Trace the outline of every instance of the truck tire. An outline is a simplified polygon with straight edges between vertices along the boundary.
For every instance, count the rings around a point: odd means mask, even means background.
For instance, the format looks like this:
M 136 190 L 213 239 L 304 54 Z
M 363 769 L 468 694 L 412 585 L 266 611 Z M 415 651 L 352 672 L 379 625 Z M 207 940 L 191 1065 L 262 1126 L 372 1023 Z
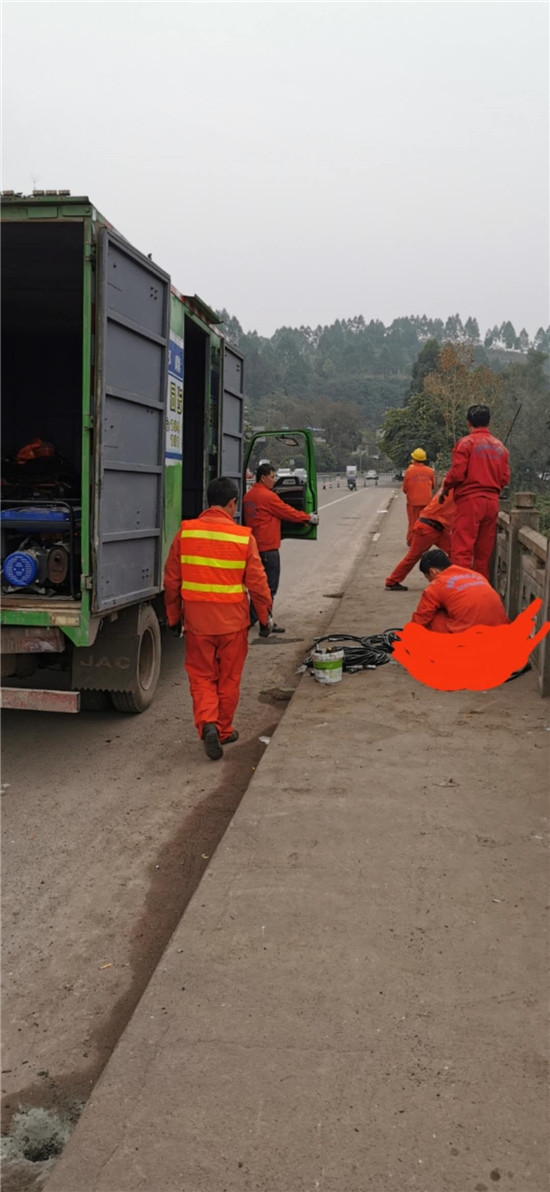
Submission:
M 89 689 L 80 691 L 81 700 L 80 705 L 80 710 L 84 712 L 94 712 L 111 711 L 112 705 L 109 692 L 101 689 Z
M 111 691 L 112 703 L 117 711 L 132 714 L 139 714 L 146 710 L 153 701 L 160 673 L 161 653 L 161 639 L 159 623 L 155 613 L 150 605 L 142 609 L 138 656 L 134 686 L 131 691 Z

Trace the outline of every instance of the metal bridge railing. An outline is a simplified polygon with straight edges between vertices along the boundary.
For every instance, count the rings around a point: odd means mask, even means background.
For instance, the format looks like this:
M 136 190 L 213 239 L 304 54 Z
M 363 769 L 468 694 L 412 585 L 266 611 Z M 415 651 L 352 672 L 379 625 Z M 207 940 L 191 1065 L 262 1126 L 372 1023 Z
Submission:
M 549 617 L 550 591 L 550 540 L 538 532 L 539 515 L 535 505 L 535 494 L 528 492 L 519 492 L 514 495 L 509 513 L 501 510 L 498 517 L 496 542 L 492 560 L 492 583 L 503 599 L 508 616 L 512 620 L 535 599 L 542 599 L 542 604 L 536 623 L 537 630 Z M 531 655 L 531 660 L 538 671 L 539 687 L 542 696 L 550 696 L 550 643 L 548 634 Z

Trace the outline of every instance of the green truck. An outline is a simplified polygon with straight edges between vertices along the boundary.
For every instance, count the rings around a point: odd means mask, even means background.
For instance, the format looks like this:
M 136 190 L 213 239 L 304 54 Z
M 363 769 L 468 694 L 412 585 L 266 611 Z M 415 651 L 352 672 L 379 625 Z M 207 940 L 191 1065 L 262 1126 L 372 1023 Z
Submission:
M 168 274 L 121 236 L 88 199 L 60 191 L 21 196 L 5 191 L 2 200 L 2 503 L 1 515 L 2 601 L 2 705 L 10 708 L 77 712 L 82 691 L 109 692 L 116 709 L 139 714 L 152 702 L 161 665 L 162 576 L 165 557 L 182 518 L 195 517 L 204 507 L 206 486 L 214 476 L 225 473 L 244 485 L 247 462 L 257 458 L 269 435 L 258 435 L 244 445 L 244 359 L 223 337 L 218 317 L 202 300 L 176 291 Z M 275 435 L 286 448 L 305 457 L 307 476 L 299 502 L 310 513 L 318 507 L 312 433 L 301 430 Z M 286 525 L 285 536 L 315 539 L 316 527 Z

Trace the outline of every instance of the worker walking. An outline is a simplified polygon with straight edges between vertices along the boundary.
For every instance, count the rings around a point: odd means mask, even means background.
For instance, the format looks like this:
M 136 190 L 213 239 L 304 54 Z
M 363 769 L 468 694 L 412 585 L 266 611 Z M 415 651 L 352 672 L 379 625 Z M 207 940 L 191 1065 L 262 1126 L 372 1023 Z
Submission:
M 509 454 L 504 445 L 489 432 L 490 410 L 488 406 L 479 404 L 470 407 L 467 413 L 468 435 L 459 440 L 453 450 L 452 465 L 443 482 L 444 493 L 454 490 L 456 509 L 451 542 L 451 557 L 453 564 L 473 569 L 488 579 L 490 561 L 496 534 L 500 492 L 510 482 Z
M 435 471 L 425 463 L 427 458 L 425 449 L 417 448 L 411 454 L 411 463 L 405 473 L 402 489 L 406 496 L 408 521 L 407 544 L 411 545 L 415 522 L 431 500 L 435 486 Z
M 219 760 L 223 755 L 222 746 L 239 739 L 232 720 L 238 703 L 241 676 L 248 649 L 248 634 L 250 619 L 247 589 L 254 601 L 259 615 L 262 636 L 268 636 L 271 630 L 271 596 L 256 544 L 249 528 L 237 525 L 234 520 L 239 495 L 237 484 L 231 479 L 221 476 L 210 483 L 207 490 L 208 508 L 196 519 L 183 521 L 170 549 L 164 572 L 165 601 L 168 623 L 175 635 L 180 637 L 183 624 L 186 646 L 185 666 L 189 679 L 196 728 L 210 760 Z
M 280 564 L 281 522 L 286 521 L 301 524 L 318 524 L 319 520 L 318 514 L 314 513 L 310 514 L 294 509 L 272 491 L 275 483 L 275 471 L 271 463 L 261 463 L 257 470 L 255 483 L 243 498 L 243 518 L 246 526 L 250 527 L 257 543 L 273 602 L 280 582 Z M 252 599 L 251 624 L 255 624 L 258 616 Z M 276 633 L 284 632 L 283 627 L 273 624 L 272 631 Z
M 509 623 L 501 598 L 484 577 L 479 572 L 451 564 L 448 555 L 440 549 L 432 549 L 422 556 L 419 569 L 427 579 L 428 584 L 411 619 L 415 623 L 435 632 L 446 633 L 458 633 L 477 626 L 497 626 Z
M 402 582 L 427 550 L 435 546 L 448 553 L 451 545 L 451 529 L 455 513 L 455 505 L 452 491 L 446 495 L 442 504 L 439 499 L 442 490 L 440 490 L 426 507 L 414 526 L 412 540 L 408 553 L 398 564 L 385 582 L 386 591 L 407 591 Z

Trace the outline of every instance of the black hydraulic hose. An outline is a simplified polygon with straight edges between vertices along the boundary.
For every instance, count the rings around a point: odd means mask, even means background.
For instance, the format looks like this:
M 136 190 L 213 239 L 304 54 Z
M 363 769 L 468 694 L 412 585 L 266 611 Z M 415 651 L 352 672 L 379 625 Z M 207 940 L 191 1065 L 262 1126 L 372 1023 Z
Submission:
M 354 672 L 364 669 L 373 669 L 389 662 L 395 640 L 401 629 L 389 629 L 380 634 L 361 637 L 349 634 L 331 634 L 315 639 L 314 648 L 325 641 L 328 645 L 339 645 L 343 652 L 343 671 Z M 313 663 L 311 653 L 304 661 L 305 667 L 312 667 Z

